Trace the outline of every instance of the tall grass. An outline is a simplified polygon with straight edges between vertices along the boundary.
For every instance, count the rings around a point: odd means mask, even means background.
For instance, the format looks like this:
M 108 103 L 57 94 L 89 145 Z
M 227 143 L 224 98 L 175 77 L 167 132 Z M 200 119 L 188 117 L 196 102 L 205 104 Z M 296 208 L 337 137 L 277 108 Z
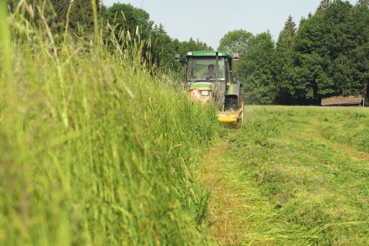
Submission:
M 20 9 L 8 18 L 13 35 L 6 32 L 5 15 L 0 15 L 1 30 L 0 75 L 0 245 L 207 245 L 206 226 L 207 194 L 193 181 L 192 170 L 201 152 L 217 135 L 217 126 L 215 112 L 212 106 L 189 101 L 185 93 L 179 90 L 169 77 L 155 74 L 142 60 L 140 55 L 142 44 L 138 35 L 130 34 L 131 41 L 111 39 L 116 52 L 112 54 L 98 47 L 95 41 L 87 42 L 76 40 L 66 32 L 63 44 L 56 44 L 47 26 L 33 27 L 25 18 Z M 122 45 L 130 45 L 130 49 L 122 49 Z M 10 60 L 10 47 L 14 54 Z M 0 5 L 1 14 L 6 10 Z

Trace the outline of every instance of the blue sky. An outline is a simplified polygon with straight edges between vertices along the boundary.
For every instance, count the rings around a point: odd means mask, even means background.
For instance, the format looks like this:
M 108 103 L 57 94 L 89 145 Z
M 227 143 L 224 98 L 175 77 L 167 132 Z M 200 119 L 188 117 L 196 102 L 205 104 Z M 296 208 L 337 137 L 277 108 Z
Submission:
M 297 26 L 302 16 L 307 17 L 309 12 L 314 13 L 321 0 L 266 0 L 262 1 L 238 0 L 137 0 L 119 0 L 120 3 L 130 3 L 135 7 L 142 8 L 150 14 L 150 18 L 156 24 L 162 23 L 166 31 L 171 38 L 176 38 L 180 41 L 188 41 L 191 37 L 196 40 L 197 38 L 216 49 L 219 44 L 219 40 L 229 31 L 243 29 L 254 34 L 262 33 L 269 30 L 272 35 L 274 40 L 277 40 L 279 33 L 282 29 L 289 15 L 293 17 Z M 118 3 L 118 0 L 104 0 L 105 6 L 110 6 L 114 3 Z M 357 0 L 350 0 L 350 4 L 355 4 Z

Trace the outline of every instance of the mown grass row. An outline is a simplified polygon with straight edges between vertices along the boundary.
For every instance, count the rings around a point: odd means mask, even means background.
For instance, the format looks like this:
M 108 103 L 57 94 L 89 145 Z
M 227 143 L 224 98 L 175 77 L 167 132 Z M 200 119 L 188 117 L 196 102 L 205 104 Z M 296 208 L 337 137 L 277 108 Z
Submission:
M 131 35 L 129 54 L 121 47 L 129 41 L 110 40 L 116 47 L 116 53 L 107 52 L 93 41 L 74 40 L 66 31 L 63 43 L 56 45 L 46 26 L 36 27 L 29 26 L 21 11 L 8 18 L 10 34 L 5 31 L 6 25 L 1 26 L 0 78 L 0 245 L 180 245 L 207 244 L 205 213 L 207 209 L 207 194 L 193 181 L 192 169 L 202 151 L 218 135 L 214 107 L 190 101 L 169 77 L 157 74 L 141 61 L 139 36 Z M 6 23 L 5 16 L 1 14 L 0 23 Z M 6 45 L 6 40 L 11 40 L 10 45 Z M 5 6 L 0 7 L 3 14 Z
M 240 132 L 231 135 L 235 142 L 224 155 L 226 164 L 223 171 L 239 178 L 227 182 L 226 186 L 244 198 L 245 204 L 249 209 L 249 213 L 237 223 L 245 223 L 245 229 L 240 242 L 253 244 L 304 245 L 365 245 L 369 243 L 369 209 L 368 205 L 369 193 L 368 187 L 369 157 L 366 141 L 367 135 L 369 110 L 360 108 L 276 107 L 249 107 L 245 112 L 246 120 Z
M 369 153 L 369 126 L 368 128 L 369 116 L 366 110 L 360 110 L 353 108 L 347 108 L 346 110 L 342 110 L 332 109 L 332 113 L 325 115 L 322 114 L 319 116 L 320 126 L 318 129 L 321 135 L 325 138 L 331 141 L 347 145 L 355 149 Z

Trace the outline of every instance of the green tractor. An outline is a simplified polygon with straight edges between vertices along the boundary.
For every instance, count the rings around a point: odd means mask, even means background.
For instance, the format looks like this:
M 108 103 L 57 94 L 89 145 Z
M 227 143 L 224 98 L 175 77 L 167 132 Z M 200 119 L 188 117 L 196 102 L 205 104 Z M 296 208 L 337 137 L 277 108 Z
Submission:
M 218 110 L 218 120 L 232 127 L 236 127 L 243 122 L 244 117 L 243 113 L 244 105 L 243 101 L 244 95 L 242 84 L 233 78 L 233 61 L 239 61 L 239 57 L 236 52 L 233 56 L 227 52 L 219 51 L 193 51 L 186 53 L 186 78 L 183 84 L 184 88 L 188 91 L 190 96 L 204 102 L 215 102 Z M 177 62 L 181 59 L 179 54 L 176 54 L 174 61 Z

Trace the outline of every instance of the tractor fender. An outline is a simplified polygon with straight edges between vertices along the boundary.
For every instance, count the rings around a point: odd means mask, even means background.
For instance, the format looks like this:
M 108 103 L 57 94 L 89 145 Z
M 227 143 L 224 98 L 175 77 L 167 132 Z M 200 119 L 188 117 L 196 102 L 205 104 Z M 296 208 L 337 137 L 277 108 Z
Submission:
M 232 97 L 234 98 L 236 97 L 238 101 L 240 97 L 241 96 L 243 95 L 240 95 L 240 90 L 241 92 L 242 85 L 241 83 L 237 81 L 233 81 L 229 86 L 227 91 L 226 98 Z

